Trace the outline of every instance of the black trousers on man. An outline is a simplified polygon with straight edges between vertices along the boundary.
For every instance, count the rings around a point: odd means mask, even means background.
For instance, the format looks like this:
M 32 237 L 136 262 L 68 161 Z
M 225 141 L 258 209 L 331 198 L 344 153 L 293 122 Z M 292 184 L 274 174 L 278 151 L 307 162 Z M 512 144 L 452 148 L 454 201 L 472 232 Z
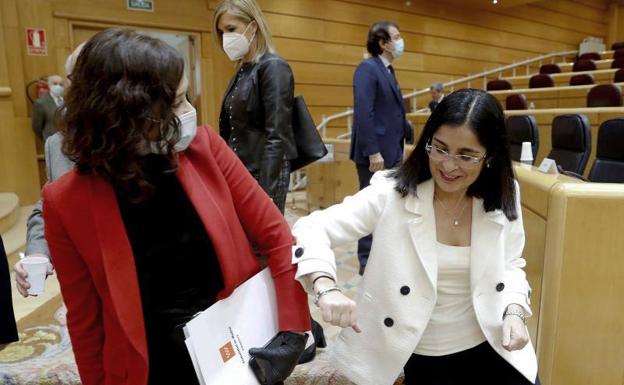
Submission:
M 368 260 L 369 255 L 372 243 L 372 235 L 368 235 L 358 240 L 358 247 L 357 251 L 359 263 L 359 274 L 362 275 Z M 369 186 L 373 173 L 369 169 L 369 165 L 356 164 L 357 171 L 359 182 L 360 190 L 364 189 L 365 187 Z
M 358 251 L 357 251 L 360 268 L 359 269 L 359 274 L 363 275 L 368 259 L 372 243 L 372 235 L 368 235 L 358 240 Z M 359 181 L 360 191 L 370 185 L 370 181 L 374 173 L 369 170 L 369 165 L 357 164 L 356 162 L 356 167 Z M 401 159 L 392 166 L 393 169 L 401 165 Z

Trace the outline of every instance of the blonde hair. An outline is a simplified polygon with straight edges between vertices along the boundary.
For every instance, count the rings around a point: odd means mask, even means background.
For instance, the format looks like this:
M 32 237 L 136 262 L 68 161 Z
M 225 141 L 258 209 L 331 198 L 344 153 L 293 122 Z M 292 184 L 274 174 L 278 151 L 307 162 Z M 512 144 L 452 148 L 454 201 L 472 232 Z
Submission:
M 215 9 L 213 20 L 214 24 L 214 35 L 222 51 L 223 50 L 222 41 L 222 37 L 223 33 L 218 30 L 219 19 L 223 14 L 228 13 L 248 24 L 255 20 L 257 28 L 254 39 L 250 48 L 250 53 L 252 53 L 251 61 L 256 62 L 266 53 L 275 53 L 276 51 L 272 40 L 272 36 L 265 18 L 259 6 L 255 0 L 222 0 Z

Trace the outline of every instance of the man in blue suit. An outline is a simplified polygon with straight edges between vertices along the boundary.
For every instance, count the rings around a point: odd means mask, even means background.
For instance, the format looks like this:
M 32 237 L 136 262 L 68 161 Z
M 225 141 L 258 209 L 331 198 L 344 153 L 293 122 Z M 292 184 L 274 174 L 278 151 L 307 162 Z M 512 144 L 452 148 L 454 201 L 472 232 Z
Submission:
M 354 75 L 354 119 L 352 132 L 350 157 L 356 164 L 359 179 L 360 189 L 367 187 L 374 172 L 398 166 L 403 158 L 404 141 L 413 142 L 413 131 L 411 125 L 407 120 L 405 106 L 392 64 L 394 60 L 400 57 L 404 51 L 404 43 L 397 24 L 383 20 L 372 25 L 368 31 L 367 50 L 373 56 L 363 61 L 357 68 Z M 367 261 L 373 237 L 370 235 L 358 241 L 358 257 L 360 264 L 360 274 L 363 274 Z

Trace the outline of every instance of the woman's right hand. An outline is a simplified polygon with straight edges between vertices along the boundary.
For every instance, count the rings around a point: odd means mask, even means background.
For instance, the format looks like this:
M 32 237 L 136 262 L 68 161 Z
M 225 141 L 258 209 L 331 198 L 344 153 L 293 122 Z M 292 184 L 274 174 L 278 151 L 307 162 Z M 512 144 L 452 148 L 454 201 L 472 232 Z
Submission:
M 338 291 L 332 291 L 322 295 L 319 299 L 318 304 L 321 310 L 323 320 L 330 324 L 344 328 L 351 327 L 355 332 L 360 333 L 361 331 L 357 323 L 356 310 L 357 306 L 356 302 L 352 300 L 340 292 Z M 316 283 L 314 288 L 316 293 L 326 289 L 335 285 L 332 281 L 323 278 Z

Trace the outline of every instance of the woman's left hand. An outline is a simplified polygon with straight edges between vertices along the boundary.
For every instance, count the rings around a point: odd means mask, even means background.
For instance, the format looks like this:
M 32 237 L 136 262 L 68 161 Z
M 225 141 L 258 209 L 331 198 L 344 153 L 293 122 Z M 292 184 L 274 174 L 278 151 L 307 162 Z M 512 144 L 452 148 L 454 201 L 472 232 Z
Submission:
M 282 382 L 291 374 L 305 348 L 308 337 L 305 333 L 285 332 L 279 332 L 264 348 L 253 348 L 249 349 L 249 354 L 255 359 L 255 363 L 252 363 L 252 370 L 259 382 L 263 385 L 274 385 Z
M 502 329 L 503 327 L 502 345 L 506 350 L 510 351 L 520 350 L 526 346 L 529 341 L 529 337 L 527 329 L 524 323 L 520 317 L 513 315 L 507 315 L 504 319 Z

